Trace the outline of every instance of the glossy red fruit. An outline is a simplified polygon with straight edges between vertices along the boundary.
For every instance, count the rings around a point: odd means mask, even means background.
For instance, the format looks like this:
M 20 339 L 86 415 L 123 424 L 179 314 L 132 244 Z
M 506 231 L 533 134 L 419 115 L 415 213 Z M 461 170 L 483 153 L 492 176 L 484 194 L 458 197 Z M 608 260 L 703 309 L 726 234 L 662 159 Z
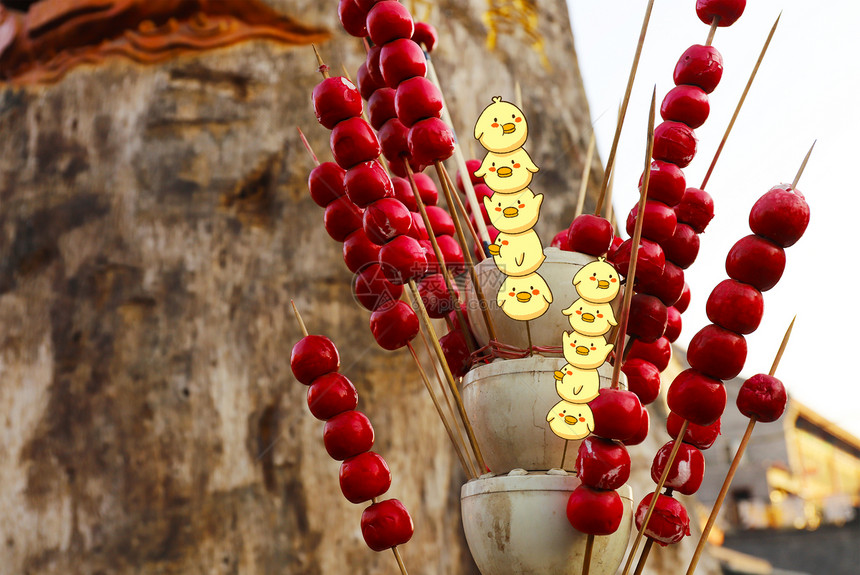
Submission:
M 372 203 L 384 198 L 392 198 L 394 194 L 393 185 L 388 175 L 380 163 L 374 160 L 359 163 L 348 169 L 344 178 L 344 187 L 346 194 L 353 203 L 360 208 L 365 208 Z
M 709 449 L 714 443 L 721 432 L 721 421 L 718 417 L 716 421 L 707 426 L 703 426 L 689 422 L 682 440 L 686 443 L 693 445 L 701 450 Z M 672 439 L 677 439 L 684 421 L 683 417 L 671 411 L 667 420 L 667 431 Z
M 668 260 L 664 266 L 662 273 L 658 276 L 644 276 L 636 282 L 638 291 L 652 295 L 658 298 L 667 306 L 672 306 L 676 303 L 683 293 L 685 282 L 683 270 Z
M 440 273 L 440 268 L 439 263 L 434 249 L 432 243 L 427 239 L 420 239 L 419 243 L 424 252 L 428 265 L 428 273 Z
M 601 388 L 598 397 L 588 403 L 594 417 L 594 435 L 607 439 L 616 439 L 623 440 L 633 436 L 638 431 L 641 417 L 641 403 L 636 395 L 632 392 L 619 389 Z
M 308 183 L 309 192 L 312 199 L 317 205 L 324 208 L 337 199 L 345 194 L 343 182 L 346 171 L 334 162 L 323 162 L 312 170 L 309 176 Z
M 692 445 L 682 442 L 679 448 L 675 459 L 670 467 L 664 486 L 686 495 L 691 495 L 697 492 L 702 482 L 705 471 L 705 460 L 701 451 Z M 651 478 L 657 484 L 664 471 L 676 441 L 668 441 L 655 455 L 651 468 Z
M 410 39 L 414 32 L 414 22 L 407 7 L 395 1 L 383 1 L 375 4 L 367 14 L 366 23 L 367 31 L 373 43 L 380 46 L 397 39 Z
M 593 436 L 589 436 L 583 440 L 579 447 L 575 465 L 575 469 L 582 484 L 595 489 L 608 490 L 613 490 L 617 489 L 626 483 L 630 475 L 631 460 L 626 448 L 618 442 Z
M 412 519 L 407 510 L 398 499 L 390 499 L 369 505 L 362 514 L 360 524 L 363 537 L 369 548 L 375 551 L 380 552 L 406 543 L 411 539 L 414 532 L 414 527 Z
M 446 210 L 437 206 L 428 206 L 426 210 L 433 232 L 435 236 L 448 235 L 452 235 L 456 232 L 453 220 Z
M 418 241 L 408 236 L 398 236 L 380 249 L 379 259 L 383 273 L 390 282 L 399 285 L 405 284 L 411 279 L 417 279 L 424 276 L 428 270 L 428 263 L 424 250 Z
M 380 67 L 380 60 L 382 47 L 378 45 L 374 45 L 368 50 L 366 58 L 367 71 L 374 84 L 381 88 L 386 86 Z
M 712 324 L 704 327 L 691 339 L 687 352 L 687 360 L 690 366 L 700 372 L 717 379 L 728 380 L 737 376 L 743 368 L 747 353 L 747 346 L 745 338 L 737 333 Z
M 428 118 L 441 118 L 442 106 L 442 94 L 430 80 L 419 76 L 404 81 L 396 88 L 395 108 L 398 119 L 406 126 L 410 127 L 420 120 Z
M 553 238 L 551 242 L 550 247 L 557 248 L 564 251 L 571 251 L 568 236 L 569 230 L 565 229 L 556 234 Z
M 673 306 L 669 306 L 667 309 L 667 327 L 663 335 L 671 342 L 674 343 L 679 336 L 682 330 L 682 320 L 680 312 Z
M 443 235 L 436 238 L 439 247 L 445 261 L 446 268 L 452 272 L 455 276 L 461 274 L 465 271 L 464 258 L 461 248 L 457 241 L 451 235 Z
M 351 35 L 358 37 L 366 37 L 368 33 L 366 26 L 367 11 L 362 10 L 351 0 L 340 0 L 338 7 L 338 17 L 344 29 Z
M 398 39 L 383 45 L 380 55 L 380 69 L 385 83 L 388 87 L 396 89 L 402 81 L 415 77 L 424 77 L 426 73 L 426 62 L 423 52 L 419 46 L 410 39 Z
M 443 318 L 456 309 L 456 302 L 459 295 L 459 291 L 455 283 L 451 282 L 455 292 L 453 300 L 449 292 L 445 280 L 441 274 L 437 273 L 426 277 L 417 285 L 420 295 L 430 317 L 436 319 Z
M 369 240 L 379 246 L 383 245 L 395 237 L 406 234 L 410 231 L 412 224 L 411 212 L 398 200 L 394 198 L 384 198 L 368 206 L 364 213 L 363 220 L 363 229 Z
M 709 95 L 719 83 L 723 72 L 722 57 L 714 46 L 693 45 L 684 52 L 677 63 L 673 74 L 673 78 L 676 85 L 688 84 L 700 87 Z
M 378 131 L 389 120 L 397 117 L 395 106 L 395 97 L 396 91 L 388 87 L 378 89 L 372 94 L 368 101 L 368 115 L 371 126 Z
M 568 230 L 568 243 L 570 251 L 579 252 L 595 256 L 602 256 L 608 252 L 614 235 L 612 225 L 607 219 L 590 214 L 582 214 L 573 220 Z
M 711 25 L 716 17 L 720 18 L 716 25 L 719 27 L 726 27 L 731 25 L 738 20 L 743 13 L 746 5 L 746 0 L 697 0 L 696 5 L 696 13 L 700 20 L 707 25 Z
M 324 218 L 324 226 L 328 234 L 336 241 L 342 242 L 352 233 L 362 226 L 363 211 L 352 203 L 348 197 L 343 196 L 332 202 L 326 208 Z
M 707 226 L 714 216 L 714 203 L 712 197 L 706 191 L 695 188 L 687 188 L 680 202 L 675 208 L 678 221 L 687 224 L 698 234 L 703 233 Z
M 370 125 L 361 118 L 349 118 L 336 125 L 332 131 L 330 139 L 330 146 L 335 160 L 343 169 L 348 169 L 362 162 L 369 162 L 376 159 L 380 152 L 380 145 L 375 133 Z
M 373 428 L 367 416 L 360 411 L 350 410 L 337 415 L 328 420 L 324 426 L 323 439 L 326 450 L 333 459 L 341 461 L 365 452 L 372 448 L 375 436 Z
M 785 388 L 781 381 L 775 377 L 765 374 L 757 374 L 746 380 L 740 388 L 736 403 L 739 410 L 743 415 L 757 421 L 766 422 L 773 422 L 780 418 L 785 409 L 787 400 Z
M 362 111 L 362 100 L 357 87 L 345 78 L 338 76 L 327 78 L 315 86 L 312 94 L 312 98 L 315 114 L 320 124 L 330 130 L 334 128 L 338 123 L 346 119 L 360 116 Z
M 359 66 L 356 76 L 356 79 L 359 91 L 362 97 L 365 101 L 369 101 L 373 94 L 376 90 L 384 87 L 384 85 L 375 81 L 370 72 L 366 61 Z
M 660 110 L 663 120 L 681 122 L 694 129 L 699 127 L 707 120 L 710 109 L 707 94 L 699 86 L 681 85 L 670 90 L 664 98 Z
M 454 152 L 455 142 L 453 134 L 449 127 L 440 118 L 427 118 L 417 122 L 409 129 L 408 138 L 409 151 L 413 159 L 420 164 L 429 165 L 437 161 L 443 161 L 449 158 Z
M 474 172 L 478 170 L 481 165 L 481 161 L 476 159 L 466 160 L 466 166 L 469 177 L 473 187 L 479 184 L 484 184 L 484 180 L 483 177 L 478 177 L 474 175 Z M 458 170 L 456 178 L 456 186 L 461 193 L 465 194 L 465 190 L 461 172 Z M 479 199 L 479 205 L 481 202 L 480 197 Z
M 650 429 L 650 417 L 648 411 L 643 407 L 640 422 L 639 430 L 631 437 L 622 441 L 625 446 L 634 446 L 643 443 L 647 437 Z
M 679 542 L 686 536 L 690 535 L 689 522 L 689 517 L 683 505 L 675 499 L 660 493 L 644 533 L 648 537 L 654 540 L 662 546 Z M 653 492 L 644 497 L 637 508 L 634 516 L 637 529 L 641 529 L 643 523 L 654 494 Z
M 418 210 L 417 204 L 410 184 L 408 180 L 394 175 L 391 179 L 394 191 L 394 197 L 400 201 L 411 212 L 417 212 Z
M 674 210 L 667 205 L 661 202 L 653 200 L 647 200 L 644 209 L 644 220 L 642 226 L 642 237 L 660 243 L 671 237 L 674 232 L 677 222 L 677 218 Z M 636 222 L 638 218 L 638 204 L 632 208 L 627 217 L 626 224 L 626 231 L 632 237 L 634 234 Z
M 627 378 L 628 390 L 635 393 L 643 405 L 647 405 L 653 402 L 659 395 L 660 388 L 661 384 L 660 373 L 655 365 L 641 358 L 629 358 L 623 364 L 621 369 Z
M 682 269 L 687 269 L 696 260 L 700 246 L 700 240 L 697 233 L 687 224 L 678 223 L 672 236 L 661 243 L 667 261 L 670 261 Z
M 784 271 L 786 259 L 784 249 L 770 241 L 755 235 L 749 235 L 736 242 L 729 252 L 726 259 L 726 270 L 730 278 L 752 285 L 762 292 L 769 290 L 777 284 Z
M 379 264 L 373 264 L 368 266 L 355 276 L 353 290 L 356 300 L 366 309 L 373 311 L 377 309 L 387 302 L 397 300 L 401 297 L 403 289 L 401 285 L 394 285 L 386 279 Z
M 643 238 L 640 243 L 637 255 L 636 283 L 643 282 L 653 285 L 661 276 L 666 263 L 664 253 L 659 244 Z M 631 257 L 632 239 L 628 239 L 621 243 L 614 251 L 610 252 L 608 259 L 620 275 L 627 276 Z
M 800 239 L 808 226 L 810 215 L 809 207 L 803 195 L 797 190 L 792 189 L 789 184 L 780 184 L 769 191 L 756 201 L 750 212 L 749 223 L 751 230 L 756 234 L 770 240 L 784 248 L 792 245 Z
M 419 333 L 419 322 L 416 314 L 408 304 L 402 301 L 398 301 L 385 304 L 371 314 L 370 329 L 376 341 L 384 350 L 395 350 L 405 346 Z
M 357 273 L 366 267 L 377 263 L 378 261 L 380 246 L 370 240 L 363 229 L 359 228 L 345 239 L 343 245 L 343 257 L 348 269 L 353 273 Z
M 379 139 L 381 146 L 382 153 L 389 162 L 389 167 L 400 177 L 405 177 L 406 173 L 402 162 L 404 157 L 409 158 L 408 141 L 408 129 L 396 118 L 392 118 L 383 125 L 379 132 Z M 395 166 L 401 166 L 401 170 L 395 170 Z
M 752 286 L 732 279 L 727 279 L 718 284 L 712 291 L 707 301 L 706 310 L 708 318 L 715 324 L 739 334 L 749 334 L 756 330 L 760 323 L 763 313 L 763 298 L 761 292 Z
M 375 452 L 369 451 L 344 460 L 341 465 L 339 473 L 339 481 L 342 493 L 349 502 L 356 504 L 361 503 L 381 496 L 389 490 L 391 483 L 391 472 L 385 460 Z
M 595 490 L 584 485 L 580 485 L 571 493 L 566 510 L 567 517 L 571 525 L 580 532 L 593 535 L 609 535 L 615 532 L 620 525 L 624 510 L 623 502 L 616 491 Z
M 429 53 L 432 52 L 438 40 L 438 35 L 436 29 L 431 25 L 424 22 L 415 22 L 415 30 L 411 39 Z
M 314 417 L 324 421 L 346 411 L 354 410 L 358 403 L 358 393 L 351 381 L 339 373 L 333 372 L 322 375 L 315 379 L 308 389 L 307 398 L 308 407 Z
M 353 0 L 360 10 L 366 13 L 368 13 L 373 7 L 376 4 L 383 1 L 388 1 L 386 0 Z
M 683 314 L 689 306 L 691 295 L 689 286 L 685 283 L 681 296 L 678 300 L 674 305 L 674 306 L 679 312 Z
M 449 367 L 454 377 L 461 377 L 465 375 L 471 366 L 471 357 L 465 337 L 459 329 L 452 331 L 440 338 L 440 345 Z
M 436 206 L 438 202 L 438 191 L 434 182 L 427 174 L 421 173 L 415 173 L 413 177 L 419 192 L 420 198 L 426 207 Z
M 673 163 L 682 168 L 688 165 L 695 156 L 697 147 L 697 140 L 691 127 L 679 122 L 665 121 L 655 128 L 652 156 L 655 159 Z
M 658 298 L 642 293 L 637 293 L 632 297 L 629 310 L 627 334 L 646 342 L 652 342 L 663 336 L 667 323 L 667 308 Z
M 694 369 L 689 369 L 678 374 L 669 388 L 667 398 L 669 408 L 679 416 L 701 426 L 707 426 L 717 421 L 725 410 L 727 395 L 722 382 L 699 372 Z
M 648 195 L 648 199 L 660 201 L 670 206 L 676 205 L 682 197 L 686 186 L 686 180 L 681 168 L 674 164 L 654 159 L 651 163 L 649 180 Z M 644 173 L 639 180 L 639 189 L 643 185 L 644 177 Z
M 665 337 L 664 336 L 652 343 L 646 343 L 639 340 L 634 340 L 628 354 L 628 360 L 635 358 L 643 359 L 655 365 L 660 372 L 664 371 L 667 367 L 672 355 L 671 344 Z
M 326 337 L 317 335 L 308 335 L 299 340 L 292 348 L 290 363 L 292 372 L 298 381 L 306 385 L 311 385 L 314 379 L 331 372 L 337 372 L 340 366 L 338 352 L 331 340 Z
M 429 235 L 426 229 L 422 216 L 416 211 L 412 211 L 411 215 L 413 222 L 409 235 L 418 240 L 429 240 Z

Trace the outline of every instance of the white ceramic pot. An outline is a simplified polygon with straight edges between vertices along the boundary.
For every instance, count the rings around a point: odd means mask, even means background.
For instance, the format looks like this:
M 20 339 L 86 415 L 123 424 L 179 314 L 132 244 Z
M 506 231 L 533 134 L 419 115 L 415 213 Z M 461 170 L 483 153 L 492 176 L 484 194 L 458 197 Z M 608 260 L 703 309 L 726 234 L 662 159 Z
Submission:
M 573 475 L 556 475 L 540 474 L 511 475 L 470 480 L 461 488 L 461 506 L 465 535 L 472 555 L 482 575 L 581 575 L 587 536 L 572 527 L 566 518 L 566 506 L 570 494 L 581 482 Z M 590 570 L 591 575 L 610 575 L 615 573 L 624 557 L 632 525 L 632 489 L 626 485 L 617 490 L 624 504 L 624 514 L 619 529 L 612 535 L 595 537 Z
M 565 364 L 564 358 L 547 358 L 536 355 L 521 359 L 504 360 L 498 359 L 491 363 L 480 365 L 469 371 L 463 378 L 462 400 L 487 466 L 493 473 L 500 474 L 519 468 L 533 471 L 547 470 L 561 467 L 566 442 L 552 432 L 546 418 L 548 412 L 561 399 L 557 393 L 554 372 Z M 580 441 L 569 441 L 565 458 L 565 469 L 572 471 Z M 612 366 L 607 363 L 599 369 L 600 387 L 610 387 Z M 626 388 L 626 377 L 621 373 L 621 385 Z

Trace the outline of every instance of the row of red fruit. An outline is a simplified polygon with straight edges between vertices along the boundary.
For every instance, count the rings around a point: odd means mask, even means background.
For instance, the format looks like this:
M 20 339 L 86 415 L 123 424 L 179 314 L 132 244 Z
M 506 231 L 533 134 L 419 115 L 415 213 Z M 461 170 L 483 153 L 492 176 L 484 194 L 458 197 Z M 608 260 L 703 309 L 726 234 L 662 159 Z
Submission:
M 413 522 L 407 510 L 398 499 L 390 499 L 379 502 L 374 501 L 387 492 L 391 484 L 391 472 L 385 460 L 371 449 L 375 439 L 373 427 L 366 415 L 356 409 L 358 402 L 358 393 L 351 381 L 338 372 L 340 367 L 339 354 L 333 342 L 324 336 L 308 335 L 298 341 L 291 351 L 290 363 L 292 371 L 298 381 L 308 386 L 307 404 L 312 414 L 318 419 L 325 421 L 323 439 L 326 450 L 333 459 L 342 461 L 339 476 L 341 490 L 346 499 L 355 504 L 375 500 L 363 511 L 360 524 L 363 537 L 367 545 L 375 551 L 382 551 L 409 542 L 414 532 Z

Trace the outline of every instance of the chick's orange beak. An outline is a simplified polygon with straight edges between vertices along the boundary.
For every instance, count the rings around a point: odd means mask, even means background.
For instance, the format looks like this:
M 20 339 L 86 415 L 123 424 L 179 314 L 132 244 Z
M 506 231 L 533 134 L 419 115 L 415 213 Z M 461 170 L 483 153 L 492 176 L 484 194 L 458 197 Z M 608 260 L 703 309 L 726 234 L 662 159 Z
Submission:
M 513 123 L 507 123 L 502 125 L 504 135 L 505 134 L 510 134 L 516 131 L 516 125 Z
M 518 214 L 518 209 L 513 207 L 509 207 L 504 209 L 503 213 L 504 217 L 509 218 L 513 218 L 517 216 Z
M 529 302 L 532 296 L 529 292 L 518 292 L 516 296 L 518 301 L 522 303 L 526 303 Z

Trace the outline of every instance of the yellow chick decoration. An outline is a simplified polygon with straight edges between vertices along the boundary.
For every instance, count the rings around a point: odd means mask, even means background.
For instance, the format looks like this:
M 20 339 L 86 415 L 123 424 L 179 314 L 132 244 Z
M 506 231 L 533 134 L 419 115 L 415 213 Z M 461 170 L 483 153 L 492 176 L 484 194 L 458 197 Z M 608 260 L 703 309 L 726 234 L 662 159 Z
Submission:
M 513 151 L 505 153 L 488 152 L 485 157 L 479 169 L 474 172 L 475 176 L 484 178 L 484 183 L 494 191 L 500 193 L 514 193 L 528 187 L 532 180 L 533 176 L 539 169 L 534 163 L 525 148 L 519 148 Z
M 577 332 L 585 336 L 596 336 L 605 334 L 613 327 L 617 325 L 611 303 L 593 303 L 583 298 L 579 298 L 570 307 L 562 311 L 563 315 L 568 316 L 571 327 Z
M 620 288 L 620 278 L 613 266 L 606 262 L 605 258 L 601 257 L 597 260 L 582 267 L 575 275 L 573 279 L 573 284 L 580 297 L 593 303 L 606 303 L 611 301 L 618 295 Z
M 546 418 L 554 434 L 566 440 L 578 440 L 586 437 L 594 430 L 594 420 L 592 412 L 588 405 L 580 403 L 576 404 L 562 400 L 552 407 Z
M 614 348 L 614 344 L 608 344 L 603 336 L 584 336 L 575 332 L 565 332 L 562 337 L 563 343 L 563 351 L 564 357 L 569 364 L 580 369 L 596 369 L 604 363 L 609 353 Z
M 509 276 L 520 277 L 534 273 L 540 266 L 545 259 L 540 239 L 534 230 L 529 230 L 523 233 L 515 234 L 498 233 L 495 242 L 487 247 L 496 265 L 502 273 Z
M 510 102 L 502 101 L 501 97 L 497 96 L 492 98 L 492 103 L 485 108 L 479 117 L 475 125 L 474 136 L 486 150 L 493 152 L 503 153 L 512 151 L 523 146 L 528 136 L 527 122 L 524 115 L 520 109 Z
M 491 224 L 500 232 L 512 234 L 521 233 L 532 229 L 538 221 L 544 194 L 534 194 L 528 187 L 512 194 L 494 193 L 491 197 L 484 196 L 483 202 L 489 216 Z
M 597 369 L 580 369 L 570 364 L 565 364 L 562 369 L 554 372 L 554 376 L 556 381 L 556 391 L 561 398 L 572 403 L 588 403 L 597 397 L 599 393 L 599 375 Z
M 542 316 L 549 308 L 549 304 L 553 301 L 550 289 L 543 278 L 537 272 L 523 277 L 507 277 L 500 287 L 497 297 L 497 303 L 508 316 L 516 320 L 526 321 Z

